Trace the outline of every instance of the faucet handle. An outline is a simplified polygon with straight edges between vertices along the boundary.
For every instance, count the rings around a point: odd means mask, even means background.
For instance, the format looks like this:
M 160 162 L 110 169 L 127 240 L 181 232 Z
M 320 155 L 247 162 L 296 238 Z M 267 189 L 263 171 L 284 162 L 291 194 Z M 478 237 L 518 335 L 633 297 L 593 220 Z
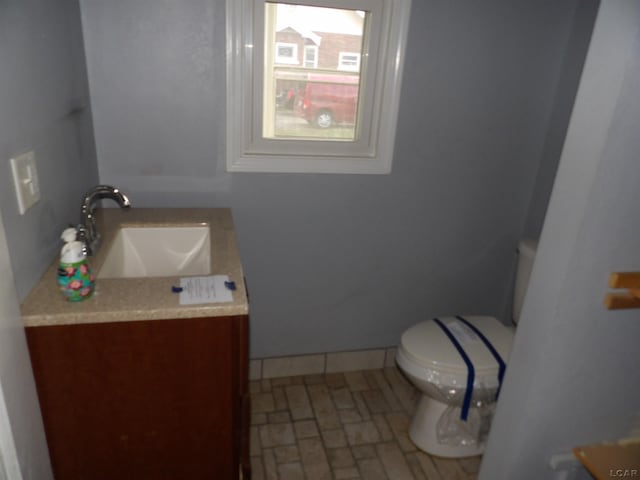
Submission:
M 91 246 L 89 245 L 90 241 L 87 234 L 87 230 L 83 224 L 80 224 L 76 227 L 77 231 L 76 239 L 81 242 L 83 246 L 82 251 L 85 256 L 90 256 L 92 253 Z

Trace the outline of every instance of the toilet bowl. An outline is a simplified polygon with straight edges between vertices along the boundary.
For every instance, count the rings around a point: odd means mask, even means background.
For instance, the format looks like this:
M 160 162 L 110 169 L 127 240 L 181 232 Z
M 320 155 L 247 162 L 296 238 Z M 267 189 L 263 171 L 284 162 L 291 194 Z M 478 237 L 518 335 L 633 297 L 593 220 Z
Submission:
M 406 330 L 402 336 L 396 355 L 396 363 L 410 381 L 421 391 L 422 395 L 410 426 L 409 435 L 418 448 L 433 455 L 453 458 L 473 456 L 482 454 L 511 349 L 515 327 L 505 325 L 492 316 L 458 315 L 436 318 L 420 322 Z M 536 243 L 525 239 L 519 244 L 518 268 L 514 295 L 513 316 L 515 323 L 519 316 L 536 252 Z
M 457 317 L 443 317 L 422 322 L 408 329 L 403 335 L 396 356 L 397 364 L 413 384 L 423 393 L 409 430 L 410 437 L 419 448 L 431 454 L 444 457 L 461 457 L 478 455 L 482 453 L 495 401 L 504 373 L 504 366 L 509 355 L 514 331 L 503 325 L 496 318 L 485 316 L 461 316 Z M 470 377 L 469 366 L 456 347 L 436 320 L 440 322 L 455 335 L 473 369 L 472 385 L 469 384 Z M 502 362 L 503 367 L 479 336 L 465 321 L 477 329 L 493 346 Z M 466 401 L 468 409 L 465 420 L 461 419 Z

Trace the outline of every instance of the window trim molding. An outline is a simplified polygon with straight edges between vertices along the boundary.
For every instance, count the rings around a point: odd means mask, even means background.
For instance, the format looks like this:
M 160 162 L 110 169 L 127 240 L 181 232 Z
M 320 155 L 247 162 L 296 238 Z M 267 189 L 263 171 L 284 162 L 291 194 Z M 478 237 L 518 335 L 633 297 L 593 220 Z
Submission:
M 341 152 L 340 146 L 348 147 L 352 142 L 290 140 L 270 139 L 265 144 L 273 145 L 274 149 L 260 147 L 262 142 L 252 143 L 256 129 L 256 118 L 262 119 L 261 95 L 257 97 L 252 79 L 255 50 L 263 47 L 263 39 L 255 39 L 254 22 L 264 22 L 264 0 L 226 0 L 227 18 L 227 106 L 226 110 L 227 128 L 226 141 L 228 172 L 324 173 L 383 174 L 390 173 L 394 148 L 396 125 L 410 11 L 411 0 L 306 0 L 300 4 L 339 8 L 351 8 L 368 11 L 372 2 L 382 6 L 380 45 L 380 58 L 384 58 L 367 81 L 375 83 L 374 112 L 363 112 L 363 117 L 370 114 L 374 118 L 371 128 L 372 139 L 368 149 L 346 149 L 346 154 Z M 305 145 L 314 146 L 309 154 L 300 152 Z M 363 50 L 361 65 L 367 62 L 366 54 Z M 279 145 L 285 147 L 277 152 Z
M 337 69 L 343 71 L 351 72 L 355 71 L 359 71 L 361 62 L 361 56 L 359 53 L 355 52 L 339 51 L 338 65 Z M 343 62 L 345 57 L 355 57 L 356 61 L 356 66 L 352 67 L 348 65 L 344 65 Z
M 317 68 L 318 66 L 319 48 L 317 45 L 305 45 L 303 49 L 303 61 L 302 66 L 305 68 Z M 308 50 L 312 51 L 314 52 L 313 65 L 311 66 L 307 65 L 307 59 L 306 55 Z
M 275 63 L 282 65 L 299 65 L 298 54 L 298 45 L 294 43 L 282 42 L 276 42 L 275 45 L 275 56 L 274 54 Z M 293 54 L 290 58 L 281 56 L 278 53 L 280 47 L 287 47 L 292 48 L 292 52 Z

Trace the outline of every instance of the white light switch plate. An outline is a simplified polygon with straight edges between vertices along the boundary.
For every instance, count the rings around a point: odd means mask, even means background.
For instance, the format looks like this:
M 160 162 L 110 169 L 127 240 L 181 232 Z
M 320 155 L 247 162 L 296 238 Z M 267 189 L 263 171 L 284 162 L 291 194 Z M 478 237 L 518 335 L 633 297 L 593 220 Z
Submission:
M 38 178 L 35 161 L 35 151 L 29 151 L 10 160 L 16 192 L 19 210 L 21 216 L 33 205 L 40 199 L 40 192 Z

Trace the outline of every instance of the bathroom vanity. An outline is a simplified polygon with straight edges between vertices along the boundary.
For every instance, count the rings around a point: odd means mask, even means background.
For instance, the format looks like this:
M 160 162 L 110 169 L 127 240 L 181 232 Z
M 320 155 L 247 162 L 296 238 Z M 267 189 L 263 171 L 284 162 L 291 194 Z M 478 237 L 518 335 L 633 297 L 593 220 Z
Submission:
M 90 264 L 98 277 L 94 297 L 78 303 L 67 302 L 57 290 L 55 261 L 24 302 L 22 311 L 54 474 L 57 480 L 76 479 L 248 479 L 250 475 L 248 451 L 249 405 L 248 390 L 248 303 L 231 214 L 228 209 L 106 209 L 97 211 L 97 226 L 104 242 Z M 100 278 L 100 270 L 117 232 L 124 227 L 174 227 L 195 225 L 208 226 L 210 230 L 210 274 L 226 274 L 236 285 L 232 302 L 188 305 L 179 305 L 179 294 L 172 291 L 172 287 L 179 285 L 180 277 Z

